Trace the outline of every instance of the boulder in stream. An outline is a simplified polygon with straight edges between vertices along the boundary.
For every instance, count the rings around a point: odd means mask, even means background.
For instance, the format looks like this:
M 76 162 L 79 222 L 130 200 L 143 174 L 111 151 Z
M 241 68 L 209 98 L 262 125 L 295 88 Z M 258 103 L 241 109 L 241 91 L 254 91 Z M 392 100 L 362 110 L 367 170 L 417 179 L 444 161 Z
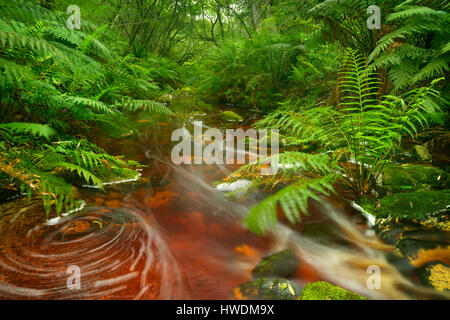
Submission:
M 450 265 L 446 264 L 439 261 L 431 261 L 422 267 L 419 271 L 419 276 L 424 285 L 432 287 L 438 291 L 446 292 L 450 291 Z
M 420 145 L 414 145 L 412 148 L 412 154 L 415 159 L 421 161 L 431 161 L 432 159 L 432 157 L 426 146 Z
M 318 282 L 310 283 L 305 286 L 300 297 L 300 300 L 366 300 L 368 299 L 357 294 L 336 286 L 324 281 L 320 281 Z
M 244 120 L 243 117 L 232 111 L 225 111 L 221 113 L 221 117 L 223 120 L 230 121 L 239 121 L 239 122 Z
M 278 278 L 261 278 L 244 283 L 234 290 L 234 297 L 239 300 L 293 300 L 297 299 L 300 292 L 300 287 L 294 282 L 286 279 Z
M 406 218 L 412 220 L 416 220 L 425 219 L 427 216 L 447 212 L 450 205 L 450 189 L 434 191 L 419 191 L 408 193 L 398 193 L 387 196 L 381 199 L 371 213 L 372 213 L 378 218 L 387 218 L 391 217 L 396 218 Z
M 328 244 L 332 243 L 343 244 L 348 244 L 340 235 L 339 229 L 330 223 L 326 222 L 313 222 L 305 224 L 301 233 L 302 236 L 310 239 L 322 244 Z
M 398 165 L 393 164 L 386 166 L 382 173 L 382 185 L 388 192 L 406 192 L 422 190 L 429 190 L 439 188 L 444 188 L 448 182 L 448 174 L 439 168 L 421 165 Z
M 408 259 L 411 265 L 415 266 L 417 268 L 422 266 L 429 262 L 434 260 L 443 261 L 450 263 L 450 243 L 445 241 L 423 240 L 410 238 L 406 238 L 397 242 L 396 246 L 404 257 Z
M 263 258 L 254 269 L 252 273 L 254 279 L 266 277 L 272 277 L 291 278 L 295 273 L 299 265 L 299 261 L 295 252 L 293 249 L 287 249 Z

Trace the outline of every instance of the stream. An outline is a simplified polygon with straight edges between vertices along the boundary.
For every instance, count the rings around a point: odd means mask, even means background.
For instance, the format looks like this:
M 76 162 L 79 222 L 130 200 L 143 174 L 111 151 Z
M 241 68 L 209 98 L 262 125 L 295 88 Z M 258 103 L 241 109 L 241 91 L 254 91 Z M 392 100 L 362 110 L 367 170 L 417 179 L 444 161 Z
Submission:
M 124 154 L 144 164 L 139 181 L 108 185 L 105 192 L 92 188 L 78 188 L 85 205 L 80 210 L 53 220 L 47 220 L 40 199 L 22 197 L 0 205 L 0 298 L 5 299 L 235 299 L 234 288 L 252 279 L 252 270 L 261 258 L 283 249 L 293 248 L 301 261 L 294 278 L 300 287 L 312 281 L 325 280 L 372 299 L 410 299 L 427 290 L 403 276 L 386 258 L 386 253 L 393 253 L 394 247 L 381 242 L 367 226 L 364 217 L 351 206 L 352 195 L 344 191 L 325 200 L 324 204 L 311 203 L 309 213 L 300 224 L 293 226 L 282 220 L 267 236 L 256 236 L 243 227 L 242 221 L 251 206 L 267 196 L 267 192 L 255 191 L 243 200 L 231 200 L 214 187 L 214 182 L 220 181 L 239 167 L 228 165 L 173 165 L 169 159 L 173 144 L 170 140 L 172 131 L 192 121 L 192 116 L 186 114 L 169 123 L 143 119 L 138 120 L 143 135 L 137 138 L 113 140 L 97 135 L 96 142 L 112 154 Z M 308 225 L 321 223 L 331 224 L 340 232 L 330 241 L 303 236 L 302 232 Z M 368 289 L 369 266 L 378 266 L 381 271 L 380 289 Z M 218 128 L 234 126 L 213 116 L 197 115 L 196 119 Z M 71 270 L 80 271 L 78 287 L 68 286 Z

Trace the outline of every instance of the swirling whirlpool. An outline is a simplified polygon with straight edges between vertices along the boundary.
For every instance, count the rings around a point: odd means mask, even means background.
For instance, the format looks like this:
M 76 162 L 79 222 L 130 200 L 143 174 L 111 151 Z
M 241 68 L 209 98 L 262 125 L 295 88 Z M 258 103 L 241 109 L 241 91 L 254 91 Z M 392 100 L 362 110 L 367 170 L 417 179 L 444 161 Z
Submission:
M 133 210 L 123 209 L 112 211 L 106 208 L 97 208 L 84 211 L 83 215 L 70 215 L 50 224 L 44 222 L 26 232 L 19 245 L 0 246 L 0 297 L 4 299 L 106 299 L 112 296 L 116 299 L 167 299 L 179 297 L 182 289 L 175 262 L 165 244 L 154 227 Z

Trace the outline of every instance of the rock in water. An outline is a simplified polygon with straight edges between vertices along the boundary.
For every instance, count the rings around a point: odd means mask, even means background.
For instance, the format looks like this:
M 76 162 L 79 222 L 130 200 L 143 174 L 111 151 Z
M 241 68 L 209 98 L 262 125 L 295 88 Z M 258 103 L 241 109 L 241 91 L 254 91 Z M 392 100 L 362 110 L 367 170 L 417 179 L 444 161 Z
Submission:
M 404 257 L 405 257 L 409 260 L 410 264 L 416 267 L 420 267 L 431 261 L 437 260 L 441 261 L 450 262 L 450 244 L 444 241 L 424 240 L 415 239 L 411 238 L 404 238 L 397 242 L 396 246 L 400 251 Z
M 299 262 L 296 254 L 294 250 L 290 249 L 284 250 L 263 258 L 255 268 L 252 273 L 254 279 L 266 277 L 275 277 L 288 278 L 292 277 L 295 273 L 299 265 Z
M 245 197 L 251 189 L 253 185 L 253 182 L 249 180 L 243 179 L 238 180 L 233 182 L 230 182 L 222 183 L 216 186 L 216 190 L 223 192 L 229 192 L 232 197 L 239 198 Z
M 421 280 L 425 285 L 430 286 L 439 291 L 450 291 L 450 266 L 446 264 L 439 261 L 431 261 L 422 267 L 419 271 L 419 276 Z
M 236 113 L 232 111 L 224 111 L 223 113 L 222 111 L 221 117 L 223 120 L 230 121 L 243 121 L 243 118 L 239 115 Z
M 324 281 L 318 281 L 320 282 L 311 283 L 307 284 L 304 288 L 301 295 L 300 300 L 367 300 L 367 298 L 361 296 L 336 286 Z
M 438 168 L 421 165 L 396 165 L 390 164 L 384 169 L 382 175 L 382 185 L 387 191 L 394 192 L 407 192 L 421 190 L 429 190 L 435 188 L 442 188 L 446 186 L 448 179 L 448 174 L 444 171 Z
M 299 286 L 294 282 L 286 279 L 276 278 L 259 278 L 259 279 L 247 282 L 241 285 L 234 290 L 234 295 L 236 299 L 241 300 L 293 300 L 297 298 L 300 292 Z
M 418 145 L 414 145 L 412 149 L 412 154 L 415 159 L 421 161 L 431 161 L 432 159 L 432 157 L 426 146 Z
M 326 244 L 335 243 L 344 245 L 348 243 L 340 235 L 339 229 L 333 225 L 329 223 L 325 222 L 314 222 L 305 224 L 301 233 L 303 237 L 306 237 L 315 241 L 322 244 Z
M 419 191 L 408 193 L 403 193 L 393 194 L 381 199 L 376 208 L 372 213 L 378 218 L 386 218 L 391 217 L 396 218 L 419 219 L 423 219 L 430 215 L 441 213 L 448 210 L 450 203 L 450 189 L 445 190 L 435 191 Z

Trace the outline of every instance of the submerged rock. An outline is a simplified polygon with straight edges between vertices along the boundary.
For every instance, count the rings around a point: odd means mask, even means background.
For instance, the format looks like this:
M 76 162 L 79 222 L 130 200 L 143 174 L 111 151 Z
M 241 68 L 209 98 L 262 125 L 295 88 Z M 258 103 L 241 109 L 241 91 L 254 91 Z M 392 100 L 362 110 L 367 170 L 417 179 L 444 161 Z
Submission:
M 439 261 L 431 261 L 422 267 L 419 271 L 419 276 L 424 285 L 430 286 L 439 291 L 450 291 L 450 265 L 446 264 Z
M 301 290 L 298 285 L 294 282 L 286 279 L 278 278 L 260 278 L 255 280 L 244 283 L 234 290 L 234 295 L 236 299 L 241 300 L 293 300 L 297 298 Z
M 423 190 L 428 190 L 446 187 L 448 177 L 447 173 L 440 169 L 422 165 L 389 165 L 382 171 L 382 185 L 387 191 L 394 192 L 399 192 Z
M 225 111 L 221 113 L 221 117 L 223 120 L 230 121 L 243 121 L 243 117 L 232 111 Z
M 314 223 L 309 223 L 304 225 L 302 232 L 301 231 L 302 236 L 306 237 L 323 244 L 334 243 L 339 243 L 343 244 L 346 243 L 343 238 L 339 236 L 339 230 L 333 225 L 329 223 L 325 222 L 318 222 Z
M 288 278 L 292 277 L 295 273 L 299 265 L 299 261 L 296 254 L 294 250 L 290 249 L 288 249 L 275 253 L 267 257 L 264 257 L 254 269 L 252 273 L 253 278 L 273 277 Z
M 301 295 L 300 300 L 367 300 L 367 298 L 361 296 L 336 286 L 324 281 L 318 281 L 320 282 L 311 283 L 307 284 L 304 288 Z
M 412 148 L 412 154 L 415 159 L 421 161 L 431 161 L 432 159 L 432 157 L 426 146 L 418 145 L 414 145 Z

